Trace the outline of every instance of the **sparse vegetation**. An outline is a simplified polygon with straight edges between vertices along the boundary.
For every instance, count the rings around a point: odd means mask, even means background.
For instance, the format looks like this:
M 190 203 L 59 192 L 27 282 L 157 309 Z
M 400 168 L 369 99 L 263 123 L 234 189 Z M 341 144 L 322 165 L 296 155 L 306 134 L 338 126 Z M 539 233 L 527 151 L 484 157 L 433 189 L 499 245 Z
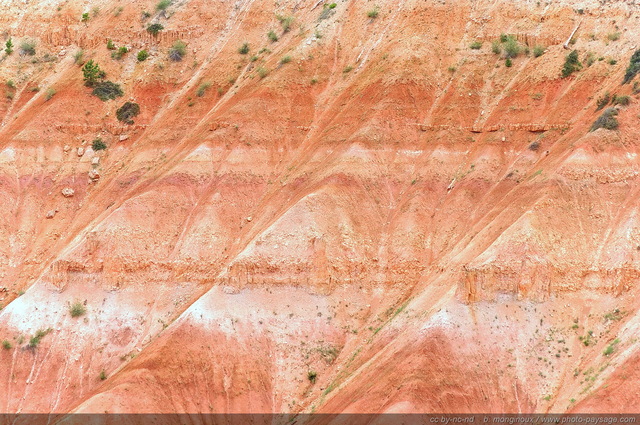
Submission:
M 21 55 L 25 55 L 34 56 L 36 53 L 36 42 L 33 40 L 23 40 L 20 45 L 20 53 Z
M 277 15 L 277 18 L 280 23 L 282 27 L 283 33 L 286 33 L 290 31 L 292 23 L 293 23 L 294 19 L 292 16 L 285 16 Z
M 502 48 L 500 42 L 496 41 L 495 40 L 492 44 L 492 52 L 497 55 L 500 55 L 502 51 Z
M 15 84 L 13 80 L 7 80 L 6 84 L 8 88 L 15 89 Z
M 149 53 L 144 49 L 138 52 L 137 57 L 138 62 L 140 62 L 144 61 L 149 57 Z
M 12 344 L 7 340 L 6 339 L 2 341 L 2 343 L 3 349 L 8 350 L 10 350 L 12 348 Z
M 161 1 L 157 3 L 156 8 L 159 11 L 165 11 L 171 4 L 171 0 L 161 0 Z
M 123 96 L 123 92 L 119 84 L 108 81 L 104 81 L 95 85 L 95 87 L 92 93 L 103 101 L 105 101 L 119 97 Z
M 533 141 L 528 147 L 528 149 L 535 152 L 539 150 L 540 146 L 540 143 L 537 141 Z
M 342 72 L 344 73 L 348 73 L 352 71 L 353 69 L 354 68 L 350 65 L 347 66 L 346 65 Z
M 582 69 L 582 65 L 578 59 L 578 50 L 574 50 L 566 56 L 564 65 L 561 72 L 562 78 L 567 78 L 573 73 Z
M 71 317 L 75 318 L 84 315 L 86 312 L 86 307 L 81 302 L 77 301 L 71 305 L 69 310 Z M 101 144 L 106 147 L 100 138 L 94 140 L 92 146 L 94 151 L 101 150 L 95 148 L 97 144 L 99 148 Z
M 10 36 L 9 38 L 5 43 L 5 52 L 8 56 L 9 55 L 13 53 L 13 44 L 12 39 Z
M 603 353 L 604 356 L 609 356 L 614 353 L 615 350 L 617 345 L 620 341 L 619 339 L 615 339 L 611 344 L 607 346 Z
M 609 65 L 613 65 L 612 66 L 617 64 L 617 60 L 612 58 L 608 60 Z
M 265 68 L 261 67 L 258 67 L 257 70 L 257 72 L 261 79 L 265 78 L 269 73 L 269 70 Z
M 630 59 L 629 67 L 627 67 L 623 81 L 623 85 L 629 82 L 640 72 L 640 48 L 633 53 Z
M 542 46 L 536 45 L 533 49 L 533 56 L 537 58 L 543 55 L 546 49 Z
M 80 49 L 76 51 L 73 56 L 74 60 L 74 63 L 80 65 L 83 63 L 84 53 L 85 52 L 81 49 Z
M 288 56 L 288 55 L 281 58 L 280 63 L 281 64 L 286 64 L 290 62 L 291 62 L 291 56 Z
M 603 108 L 607 105 L 608 105 L 611 100 L 611 96 L 609 92 L 607 91 L 603 96 L 597 99 L 596 104 L 597 106 L 596 111 L 597 111 Z
M 309 372 L 308 370 L 307 376 L 308 380 L 313 384 L 315 383 L 317 378 L 317 374 L 315 371 L 311 370 Z
M 196 92 L 196 95 L 199 97 L 203 97 L 207 90 L 211 87 L 211 83 L 209 82 L 205 82 L 201 83 Z
M 114 59 L 119 60 L 130 50 L 125 46 L 120 46 L 116 51 L 112 52 L 111 57 Z
M 512 65 L 512 60 L 509 58 L 508 57 L 505 61 L 505 66 L 507 67 L 511 67 Z
M 504 44 L 504 48 L 505 56 L 508 58 L 516 58 L 521 52 L 521 48 L 516 39 L 512 37 L 508 37 L 508 39 Z
M 248 54 L 250 50 L 249 45 L 250 44 L 246 42 L 242 44 L 242 46 L 238 49 L 238 53 L 244 55 Z
M 90 17 L 88 12 L 81 14 L 81 20 L 82 22 L 86 22 L 88 21 Z
M 377 6 L 367 12 L 367 17 L 372 18 L 370 19 L 375 19 L 377 18 L 379 14 L 379 10 Z
M 45 100 L 47 101 L 51 99 L 56 93 L 56 91 L 54 88 L 50 87 L 45 91 Z
M 43 329 L 38 330 L 32 338 L 30 338 L 28 345 L 29 348 L 37 348 L 41 341 L 48 333 L 52 331 L 52 330 L 53 329 L 49 328 L 45 330 Z
M 469 47 L 474 50 L 478 50 L 482 48 L 482 42 L 478 41 L 475 41 L 471 43 Z
M 612 102 L 613 105 L 628 106 L 630 102 L 630 96 L 626 95 L 617 96 L 617 95 L 613 97 Z
M 158 23 L 155 23 L 148 26 L 147 27 L 146 31 L 155 36 L 161 31 L 165 28 L 164 27 L 162 24 Z
M 614 108 L 607 108 L 601 115 L 593 124 L 590 129 L 590 131 L 594 131 L 600 128 L 603 128 L 609 130 L 615 130 L 618 128 L 619 124 L 616 117 L 618 115 L 618 111 Z
M 322 11 L 319 16 L 318 21 L 321 21 L 330 18 L 334 13 L 335 15 L 335 7 L 330 7 L 336 3 L 334 3 L 330 4 L 325 4 Z
M 267 35 L 268 39 L 272 42 L 277 42 L 279 39 L 277 35 L 274 31 L 270 30 Z
M 134 123 L 133 118 L 140 114 L 140 108 L 138 104 L 133 102 L 127 101 L 116 111 L 116 116 L 118 120 L 125 123 L 130 125 Z
M 619 32 L 613 32 L 615 33 L 610 33 L 607 35 L 607 39 L 610 41 L 615 41 L 619 40 L 621 33 Z
M 169 57 L 172 61 L 177 62 L 181 61 L 185 55 L 186 53 L 186 44 L 180 40 L 176 40 L 172 46 L 169 51 Z
M 115 50 L 116 48 L 116 46 L 111 39 L 109 39 L 106 46 L 108 50 Z
M 102 382 L 103 381 L 107 379 L 107 376 L 105 370 L 103 370 L 100 373 L 99 378 Z

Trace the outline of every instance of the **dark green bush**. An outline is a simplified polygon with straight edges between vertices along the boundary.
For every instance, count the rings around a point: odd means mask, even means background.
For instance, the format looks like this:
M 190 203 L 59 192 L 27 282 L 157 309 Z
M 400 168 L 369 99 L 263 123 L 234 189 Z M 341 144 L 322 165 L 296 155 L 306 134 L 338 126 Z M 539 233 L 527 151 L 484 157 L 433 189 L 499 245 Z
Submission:
M 594 131 L 600 128 L 603 128 L 609 130 L 616 130 L 619 126 L 616 116 L 618 115 L 618 111 L 614 108 L 607 108 L 601 115 L 593 124 L 590 129 L 590 131 Z
M 162 25 L 158 23 L 154 23 L 154 24 L 149 25 L 146 30 L 150 33 L 155 36 L 156 35 L 165 28 Z
M 248 54 L 250 49 L 249 50 L 249 45 L 246 41 L 238 50 L 238 54 L 239 53 L 243 55 L 244 55 Z
M 112 99 L 123 96 L 123 92 L 119 84 L 114 83 L 110 81 L 105 81 L 97 84 L 92 92 L 92 94 L 96 96 L 102 100 L 102 101 L 106 101 Z
M 75 318 L 84 315 L 86 312 L 86 308 L 81 302 L 77 301 L 71 305 L 69 310 L 71 317 Z M 96 149 L 97 141 L 103 145 L 105 145 L 104 144 L 101 139 L 96 139 L 93 143 L 93 147 L 94 151 L 100 150 L 101 149 Z
M 541 46 L 538 45 L 533 48 L 533 56 L 537 58 L 544 54 L 545 50 L 546 49 L 542 46 Z
M 20 51 L 21 55 L 25 55 L 34 56 L 36 53 L 36 42 L 32 40 L 25 40 L 21 42 L 20 47 Z
M 85 84 L 86 86 L 91 87 L 97 84 L 99 80 L 103 79 L 105 76 L 105 72 L 100 69 L 99 65 L 92 60 L 89 60 L 82 68 Z
M 128 101 L 121 106 L 116 112 L 116 116 L 119 121 L 124 122 L 130 125 L 134 123 L 133 118 L 137 116 L 140 112 L 140 108 L 138 104 L 133 102 Z
M 640 70 L 640 48 L 633 53 L 630 59 L 629 67 L 627 67 L 623 81 L 623 84 L 625 84 L 632 80 Z
M 144 61 L 148 58 L 149 54 L 146 50 L 142 49 L 144 50 L 139 51 L 137 55 L 137 60 L 140 62 Z
M 566 56 L 564 65 L 563 66 L 561 74 L 563 79 L 569 76 L 573 73 L 582 69 L 582 65 L 578 59 L 578 50 L 574 50 Z
M 612 100 L 612 104 L 615 105 L 627 106 L 630 102 L 630 96 L 626 95 L 621 95 L 623 96 L 614 96 Z
M 606 92 L 603 97 L 598 98 L 596 102 L 597 106 L 596 112 L 597 111 L 603 108 L 607 105 L 608 105 L 611 100 L 611 96 L 609 92 Z
M 471 48 L 469 49 L 477 50 L 481 49 L 482 45 L 482 42 L 478 41 L 475 41 L 471 43 L 469 47 Z
M 53 330 L 49 328 L 45 330 L 41 329 L 37 331 L 35 335 L 31 338 L 30 339 L 28 345 L 29 348 L 36 348 L 44 337 L 45 336 Z

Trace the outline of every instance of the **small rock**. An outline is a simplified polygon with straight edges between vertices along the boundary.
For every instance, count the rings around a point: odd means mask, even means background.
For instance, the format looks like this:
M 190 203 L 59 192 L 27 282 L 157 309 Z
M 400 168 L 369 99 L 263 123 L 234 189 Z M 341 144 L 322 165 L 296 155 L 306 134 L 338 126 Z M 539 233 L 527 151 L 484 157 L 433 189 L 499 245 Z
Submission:
M 92 158 L 92 165 L 98 165 L 100 161 L 100 157 L 97 156 Z
M 72 188 L 67 187 L 63 189 L 62 190 L 62 195 L 65 197 L 70 197 L 74 196 L 75 192 Z
M 247 223 L 248 222 L 251 222 L 252 221 L 252 217 L 250 216 L 246 218 Z
M 83 147 L 79 147 L 77 150 L 77 153 L 78 157 L 82 157 L 84 154 L 85 149 Z
M 68 145 L 64 145 L 63 150 L 65 153 L 69 151 L 72 148 Z
M 121 142 L 126 140 L 130 137 L 127 135 L 120 135 L 119 137 L 119 141 Z
M 47 212 L 46 217 L 47 219 L 51 219 L 54 218 L 55 214 L 56 214 L 56 210 L 51 210 Z
M 97 171 L 93 170 L 89 171 L 88 175 L 91 180 L 94 181 L 98 180 L 100 177 L 99 173 Z

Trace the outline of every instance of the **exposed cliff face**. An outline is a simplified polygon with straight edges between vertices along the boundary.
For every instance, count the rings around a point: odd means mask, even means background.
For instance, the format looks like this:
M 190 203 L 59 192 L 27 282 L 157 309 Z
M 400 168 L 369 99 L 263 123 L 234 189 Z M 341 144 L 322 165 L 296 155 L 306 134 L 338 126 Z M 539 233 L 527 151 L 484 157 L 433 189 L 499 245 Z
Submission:
M 423 1 L 338 2 L 334 10 L 315 1 L 255 2 L 175 1 L 163 12 L 150 2 L 3 2 L 0 26 L 16 51 L 3 57 L 0 78 L 7 82 L 0 110 L 0 335 L 12 348 L 0 349 L 1 412 L 538 412 L 634 410 L 638 385 L 631 371 L 637 364 L 639 265 L 637 104 L 632 84 L 620 85 L 630 56 L 639 45 L 636 8 L 623 2 L 545 2 Z M 102 103 L 84 84 L 74 57 L 79 50 L 106 70 L 107 78 L 122 85 L 123 97 Z M 599 114 L 595 103 L 606 93 L 631 96 L 630 105 L 618 106 L 619 131 L 587 131 Z M 510 67 L 490 47 L 506 33 L 531 52 L 514 58 Z M 566 79 L 559 75 L 568 51 L 561 46 L 580 22 L 574 42 L 583 68 Z M 115 112 L 127 99 L 141 105 L 132 125 L 119 123 Z M 187 46 L 182 61 L 171 62 L 166 51 L 180 38 Z M 131 49 L 118 61 L 106 47 L 108 40 Z M 70 318 L 69 305 L 80 301 L 87 314 Z M 36 55 L 21 53 L 23 41 L 36 41 Z M 145 28 L 157 22 L 165 28 L 155 37 Z M 109 148 L 93 151 L 92 141 L 99 137 Z M 151 54 L 144 62 L 135 58 L 142 48 Z M 29 338 L 50 328 L 34 345 Z M 547 49 L 540 57 L 532 54 L 537 45 Z M 237 52 L 246 41 L 249 54 Z

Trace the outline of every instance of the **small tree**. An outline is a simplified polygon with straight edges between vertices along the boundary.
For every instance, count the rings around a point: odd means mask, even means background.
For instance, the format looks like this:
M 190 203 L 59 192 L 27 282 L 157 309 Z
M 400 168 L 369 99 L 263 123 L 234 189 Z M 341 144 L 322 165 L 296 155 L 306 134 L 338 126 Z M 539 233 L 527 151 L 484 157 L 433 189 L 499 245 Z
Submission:
M 623 84 L 625 84 L 632 80 L 640 70 L 640 49 L 635 51 L 633 55 L 631 56 L 629 65 L 626 70 L 623 81 Z
M 92 60 L 90 60 L 82 67 L 84 82 L 85 80 L 85 86 L 92 87 L 96 85 L 99 81 L 105 77 L 105 73 L 100 69 L 99 65 Z
M 8 55 L 12 54 L 13 50 L 13 45 L 11 37 L 6 41 L 5 46 L 5 51 L 7 55 Z

